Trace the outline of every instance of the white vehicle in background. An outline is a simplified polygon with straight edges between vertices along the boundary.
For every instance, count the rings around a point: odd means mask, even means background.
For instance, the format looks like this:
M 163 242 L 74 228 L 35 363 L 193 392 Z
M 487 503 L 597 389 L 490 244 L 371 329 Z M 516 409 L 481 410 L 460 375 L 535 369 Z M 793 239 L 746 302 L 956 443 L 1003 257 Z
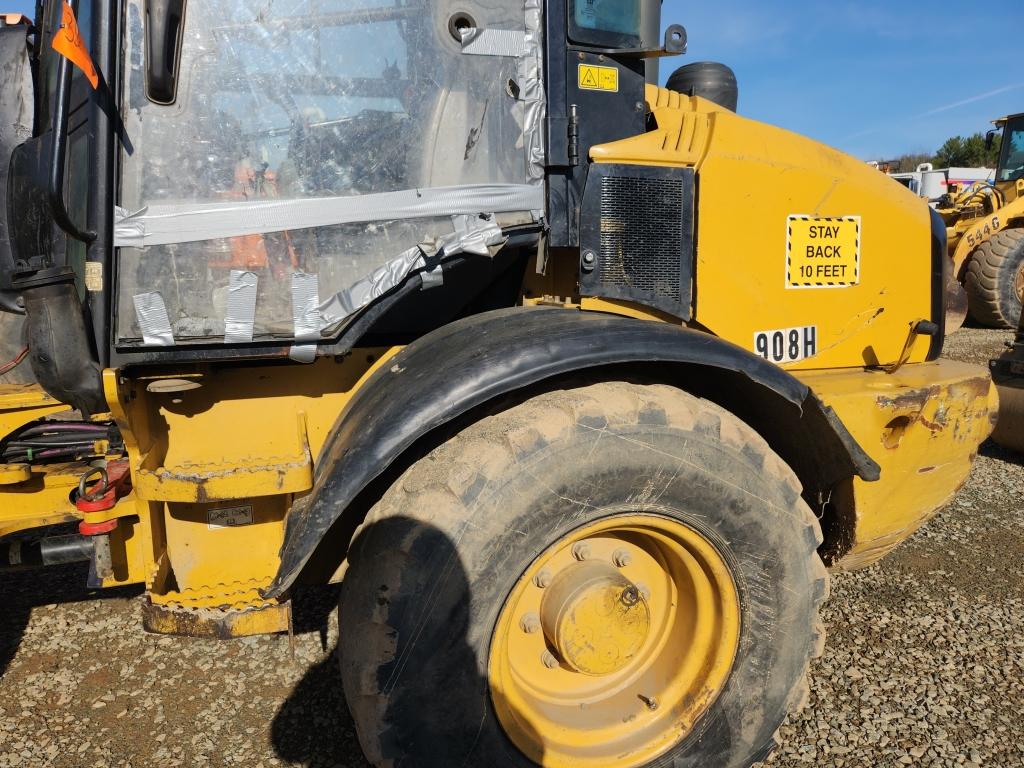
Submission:
M 955 167 L 934 169 L 932 163 L 922 163 L 912 172 L 890 173 L 890 177 L 908 188 L 916 194 L 933 202 L 948 192 L 958 191 L 976 182 L 990 182 L 994 180 L 994 170 L 987 168 L 971 168 Z

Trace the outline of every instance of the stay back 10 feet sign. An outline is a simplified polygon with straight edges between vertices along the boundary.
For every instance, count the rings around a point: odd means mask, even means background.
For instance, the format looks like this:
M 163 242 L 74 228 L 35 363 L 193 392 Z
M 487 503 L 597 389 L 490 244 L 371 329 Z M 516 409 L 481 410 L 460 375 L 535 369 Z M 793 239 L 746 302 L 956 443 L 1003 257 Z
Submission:
M 816 217 L 805 215 L 789 215 L 787 222 L 786 288 L 829 288 L 853 286 L 859 283 L 860 239 L 861 220 L 859 216 L 831 217 Z

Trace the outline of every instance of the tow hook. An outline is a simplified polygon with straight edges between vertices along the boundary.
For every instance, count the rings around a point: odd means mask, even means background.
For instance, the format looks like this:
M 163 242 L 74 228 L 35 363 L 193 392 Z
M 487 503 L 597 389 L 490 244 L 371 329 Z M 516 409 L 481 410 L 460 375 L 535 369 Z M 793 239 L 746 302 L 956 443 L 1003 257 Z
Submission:
M 90 586 L 100 586 L 100 582 L 113 576 L 113 566 L 110 539 L 110 534 L 118 525 L 118 517 L 108 517 L 104 513 L 114 508 L 118 500 L 130 491 L 130 475 L 126 458 L 106 463 L 106 468 L 100 467 L 89 468 L 81 477 L 75 502 L 77 510 L 85 516 L 79 523 L 79 533 L 93 541 L 90 578 Z M 97 481 L 90 487 L 89 480 L 98 476 Z

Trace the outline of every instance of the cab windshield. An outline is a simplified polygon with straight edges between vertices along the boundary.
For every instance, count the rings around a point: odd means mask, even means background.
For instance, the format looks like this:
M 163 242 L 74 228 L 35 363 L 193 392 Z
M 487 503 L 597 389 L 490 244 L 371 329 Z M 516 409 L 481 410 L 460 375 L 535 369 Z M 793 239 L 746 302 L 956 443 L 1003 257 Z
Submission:
M 1011 120 L 1004 131 L 997 173 L 997 181 L 1013 181 L 1024 178 L 1024 116 L 1020 116 Z

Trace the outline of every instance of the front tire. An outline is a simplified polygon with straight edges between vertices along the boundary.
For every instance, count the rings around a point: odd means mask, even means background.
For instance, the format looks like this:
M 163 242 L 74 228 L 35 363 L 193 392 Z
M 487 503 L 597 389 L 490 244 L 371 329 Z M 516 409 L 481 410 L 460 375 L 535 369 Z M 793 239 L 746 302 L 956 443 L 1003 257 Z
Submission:
M 976 248 L 970 259 L 965 279 L 965 288 L 968 295 L 969 311 L 972 318 L 984 326 L 998 328 L 1016 328 L 1020 317 L 1024 292 L 1024 229 L 1009 229 L 997 233 Z
M 827 576 L 816 552 L 821 533 L 791 471 L 755 432 L 729 412 L 672 387 L 612 382 L 546 393 L 469 426 L 410 467 L 374 506 L 352 545 L 340 603 L 340 658 L 345 692 L 365 753 L 375 765 L 600 766 L 746 766 L 767 756 L 784 715 L 804 702 L 808 659 L 820 652 L 824 636 L 817 613 L 827 591 Z

